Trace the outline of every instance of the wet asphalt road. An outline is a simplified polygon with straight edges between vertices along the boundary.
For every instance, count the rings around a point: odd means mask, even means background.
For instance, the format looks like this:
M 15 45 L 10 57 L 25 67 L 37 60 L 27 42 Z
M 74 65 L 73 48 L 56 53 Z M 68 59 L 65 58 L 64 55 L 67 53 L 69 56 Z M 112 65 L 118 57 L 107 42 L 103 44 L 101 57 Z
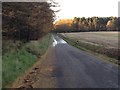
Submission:
M 58 87 L 61 88 L 118 88 L 118 67 L 109 63 L 107 63 L 102 60 L 100 60 L 92 55 L 78 49 L 68 44 L 62 39 L 55 34 L 54 36 L 53 34 L 53 41 L 52 48 L 54 56 L 53 61 L 54 61 L 54 65 L 55 69 L 54 74 L 57 79 Z

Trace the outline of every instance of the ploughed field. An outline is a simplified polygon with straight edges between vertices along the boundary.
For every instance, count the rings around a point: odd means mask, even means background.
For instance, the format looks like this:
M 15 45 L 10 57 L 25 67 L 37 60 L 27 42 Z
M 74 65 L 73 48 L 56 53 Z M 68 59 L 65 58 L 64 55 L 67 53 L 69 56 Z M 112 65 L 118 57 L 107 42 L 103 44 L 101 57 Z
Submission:
M 82 32 L 78 33 L 66 33 L 62 35 L 64 35 L 75 40 L 77 40 L 83 42 L 89 43 L 92 44 L 105 46 L 107 48 L 118 48 L 118 39 L 119 35 L 118 37 L 118 32 Z
M 118 46 L 118 40 L 119 36 L 118 33 L 120 32 L 78 32 L 80 33 L 76 32 L 78 33 L 62 33 L 63 36 L 70 39 L 72 42 L 75 42 L 75 45 L 80 45 L 78 46 L 83 47 L 90 50 L 95 52 L 98 53 L 106 55 L 109 57 L 114 58 L 118 60 L 119 55 L 118 50 L 120 50 L 120 48 Z

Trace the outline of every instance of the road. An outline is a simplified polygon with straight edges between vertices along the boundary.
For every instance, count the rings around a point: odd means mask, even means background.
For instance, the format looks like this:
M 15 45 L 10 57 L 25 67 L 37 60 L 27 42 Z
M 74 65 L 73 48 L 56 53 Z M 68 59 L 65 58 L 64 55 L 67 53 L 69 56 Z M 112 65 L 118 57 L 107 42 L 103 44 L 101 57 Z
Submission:
M 62 39 L 55 34 L 53 34 L 52 37 L 53 38 L 52 43 L 43 57 L 38 60 L 31 69 L 27 71 L 25 75 L 18 78 L 11 87 L 14 88 L 18 87 L 19 88 L 118 88 L 119 84 L 118 86 L 118 67 L 112 64 L 105 62 L 105 60 L 98 59 L 98 58 L 93 55 L 88 53 L 84 51 L 82 51 L 70 45 Z
M 54 72 L 54 77 L 58 78 L 57 79 L 58 87 L 61 88 L 118 88 L 118 67 L 113 65 L 109 63 L 107 63 L 102 60 L 100 60 L 94 56 L 78 49 L 68 44 L 62 39 L 55 34 L 55 35 L 52 36 L 53 38 L 52 51 L 53 49 L 52 53 L 54 56 L 52 59 L 54 63 L 54 65 L 53 63 L 55 69 Z

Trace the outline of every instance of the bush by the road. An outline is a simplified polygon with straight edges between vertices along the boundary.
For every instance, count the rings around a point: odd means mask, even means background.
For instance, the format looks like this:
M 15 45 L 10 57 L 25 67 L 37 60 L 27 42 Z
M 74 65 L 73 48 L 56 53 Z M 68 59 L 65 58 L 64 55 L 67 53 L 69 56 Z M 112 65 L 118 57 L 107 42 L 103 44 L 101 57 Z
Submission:
M 2 64 L 3 68 L 2 75 L 3 75 L 2 79 L 3 77 L 2 83 L 4 88 L 7 85 L 12 83 L 17 77 L 23 73 L 34 64 L 37 60 L 37 58 L 38 58 L 45 53 L 49 44 L 50 39 L 50 35 L 47 35 L 44 37 L 39 41 L 32 41 L 28 43 L 25 44 L 21 42 L 14 43 L 13 41 L 4 41 L 3 42 L 4 45 L 2 46 L 6 49 L 3 50 L 4 54 L 3 52 L 3 60 Z M 9 42 L 9 44 L 7 43 Z M 19 49 L 18 47 L 19 45 Z

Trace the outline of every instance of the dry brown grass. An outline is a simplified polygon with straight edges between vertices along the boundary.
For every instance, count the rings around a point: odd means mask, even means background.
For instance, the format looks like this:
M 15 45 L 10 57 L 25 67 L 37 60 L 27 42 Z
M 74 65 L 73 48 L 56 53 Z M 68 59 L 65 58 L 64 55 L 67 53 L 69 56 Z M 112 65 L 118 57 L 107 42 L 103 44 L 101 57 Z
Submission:
M 70 38 L 80 41 L 92 44 L 100 45 L 104 46 L 108 48 L 118 48 L 118 32 L 82 32 L 78 33 L 68 33 L 62 34 Z

